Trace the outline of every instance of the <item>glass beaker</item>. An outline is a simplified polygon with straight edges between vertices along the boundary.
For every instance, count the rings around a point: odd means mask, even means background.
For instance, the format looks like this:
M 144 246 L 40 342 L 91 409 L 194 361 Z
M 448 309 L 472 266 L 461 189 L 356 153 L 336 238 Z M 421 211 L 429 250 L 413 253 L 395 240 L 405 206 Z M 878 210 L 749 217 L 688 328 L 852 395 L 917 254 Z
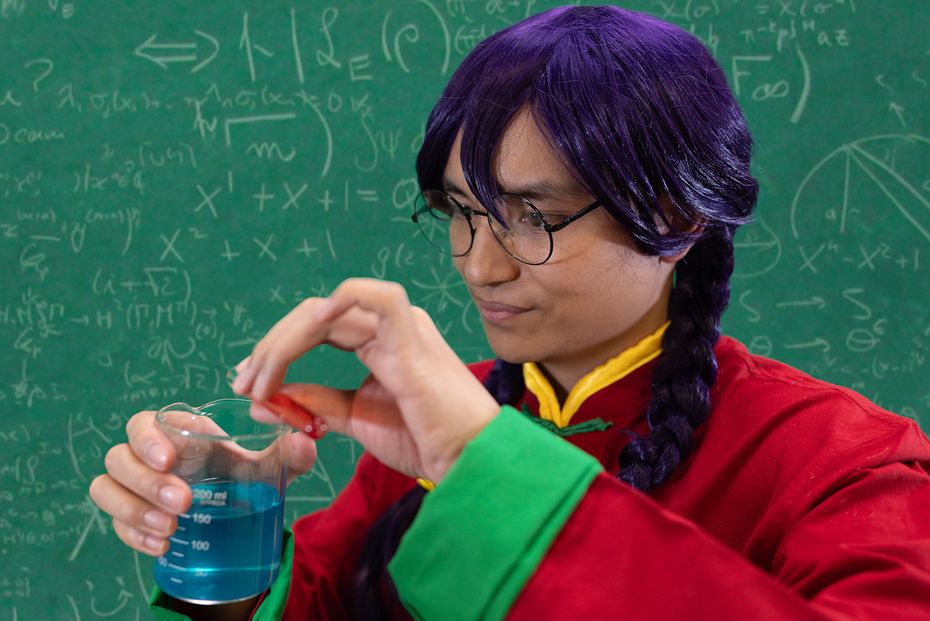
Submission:
M 190 509 L 178 516 L 178 529 L 170 539 L 168 552 L 154 561 L 154 577 L 159 586 L 172 597 L 198 604 L 228 603 L 249 598 L 266 590 L 277 576 L 281 561 L 284 499 L 286 484 L 286 460 L 282 442 L 289 429 L 286 425 L 268 425 L 254 420 L 249 413 L 250 401 L 245 399 L 219 399 L 196 408 L 179 402 L 162 408 L 155 414 L 158 426 L 174 444 L 178 457 L 171 471 L 190 485 L 193 499 Z

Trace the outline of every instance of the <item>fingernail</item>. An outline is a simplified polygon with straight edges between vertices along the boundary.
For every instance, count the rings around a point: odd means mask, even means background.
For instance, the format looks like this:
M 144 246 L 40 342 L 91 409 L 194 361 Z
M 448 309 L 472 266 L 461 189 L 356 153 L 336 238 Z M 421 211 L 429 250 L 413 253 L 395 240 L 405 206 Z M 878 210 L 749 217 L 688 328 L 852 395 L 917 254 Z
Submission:
M 167 461 L 167 454 L 165 450 L 156 443 L 151 443 L 146 450 L 146 456 L 150 463 L 159 468 L 164 468 Z
M 166 506 L 179 511 L 181 507 L 183 490 L 179 488 L 170 486 L 165 486 L 159 492 L 159 498 Z
M 167 531 L 170 525 L 170 519 L 167 515 L 155 510 L 150 510 L 144 514 L 143 519 L 146 525 L 158 531 Z
M 248 356 L 233 367 L 228 370 L 225 377 L 228 385 L 232 388 L 234 392 L 241 393 L 245 386 L 245 383 L 249 375 L 248 371 L 250 363 L 251 356 Z
M 150 535 L 146 535 L 144 539 L 145 546 L 154 551 L 158 551 L 162 549 L 163 544 L 164 540 L 160 538 Z
M 238 393 L 242 393 L 245 389 L 248 383 L 252 378 L 253 373 L 251 369 L 245 368 L 236 372 L 236 376 L 232 386 L 233 390 Z

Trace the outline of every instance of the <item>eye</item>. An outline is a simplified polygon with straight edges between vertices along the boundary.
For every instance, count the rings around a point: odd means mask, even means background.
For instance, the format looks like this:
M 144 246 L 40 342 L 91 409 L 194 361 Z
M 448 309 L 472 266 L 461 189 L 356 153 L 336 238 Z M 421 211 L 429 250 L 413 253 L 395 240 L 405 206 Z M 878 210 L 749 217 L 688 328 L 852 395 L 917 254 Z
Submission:
M 435 202 L 435 207 L 445 212 L 450 213 L 456 210 L 457 205 L 454 200 L 447 196 L 443 196 Z
M 527 228 L 537 230 L 544 230 L 546 224 L 549 220 L 547 216 L 545 221 L 540 213 L 526 207 L 521 213 L 519 221 L 520 225 Z
M 508 193 L 500 195 L 498 202 L 498 209 L 502 216 L 507 226 L 515 226 L 527 231 L 544 231 L 546 222 L 541 217 L 540 213 L 527 202 L 517 195 Z
M 542 216 L 549 225 L 558 225 L 569 217 L 569 215 L 561 213 L 542 213 Z
M 443 192 L 433 192 L 427 197 L 430 208 L 444 215 L 445 217 L 453 219 L 459 219 L 471 214 L 472 210 L 459 204 L 455 199 Z

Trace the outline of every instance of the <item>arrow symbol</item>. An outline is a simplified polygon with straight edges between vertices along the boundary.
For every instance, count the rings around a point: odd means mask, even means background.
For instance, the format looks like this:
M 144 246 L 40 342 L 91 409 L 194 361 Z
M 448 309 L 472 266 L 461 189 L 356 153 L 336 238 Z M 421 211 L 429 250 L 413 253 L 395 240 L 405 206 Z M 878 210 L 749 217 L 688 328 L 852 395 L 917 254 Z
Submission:
M 158 34 L 154 33 L 134 50 L 134 54 L 158 65 L 164 69 L 168 69 L 168 63 L 197 62 L 197 43 L 160 43 L 156 42 Z M 196 73 L 212 61 L 218 53 L 220 46 L 216 38 L 202 31 L 194 30 L 195 34 L 209 42 L 212 46 L 212 53 L 192 67 L 191 73 Z
M 196 61 L 196 55 L 195 53 L 174 56 L 158 54 L 160 52 L 174 51 L 181 50 L 195 50 L 197 44 L 191 43 L 187 44 L 171 43 L 155 43 L 158 33 L 154 33 L 134 51 L 136 55 L 156 63 L 164 69 L 167 69 L 167 63 Z
M 889 110 L 893 112 L 897 115 L 899 121 L 902 125 L 902 127 L 906 127 L 906 124 L 903 118 L 904 107 L 894 102 L 889 103 Z

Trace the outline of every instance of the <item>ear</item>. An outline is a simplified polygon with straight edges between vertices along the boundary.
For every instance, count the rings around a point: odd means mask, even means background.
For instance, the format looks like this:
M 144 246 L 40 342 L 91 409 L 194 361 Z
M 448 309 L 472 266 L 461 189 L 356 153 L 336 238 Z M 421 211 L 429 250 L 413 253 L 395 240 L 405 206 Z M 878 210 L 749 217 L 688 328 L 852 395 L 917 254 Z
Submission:
M 672 200 L 668 195 L 662 194 L 659 199 L 659 204 L 665 219 L 663 220 L 657 213 L 655 217 L 657 227 L 664 236 L 669 232 L 669 222 L 678 232 L 690 234 L 700 235 L 704 228 L 703 224 L 699 223 L 690 223 L 686 221 L 682 215 L 681 210 Z M 672 255 L 659 256 L 661 262 L 674 264 L 684 258 L 690 250 L 694 243 L 692 243 L 682 250 Z

